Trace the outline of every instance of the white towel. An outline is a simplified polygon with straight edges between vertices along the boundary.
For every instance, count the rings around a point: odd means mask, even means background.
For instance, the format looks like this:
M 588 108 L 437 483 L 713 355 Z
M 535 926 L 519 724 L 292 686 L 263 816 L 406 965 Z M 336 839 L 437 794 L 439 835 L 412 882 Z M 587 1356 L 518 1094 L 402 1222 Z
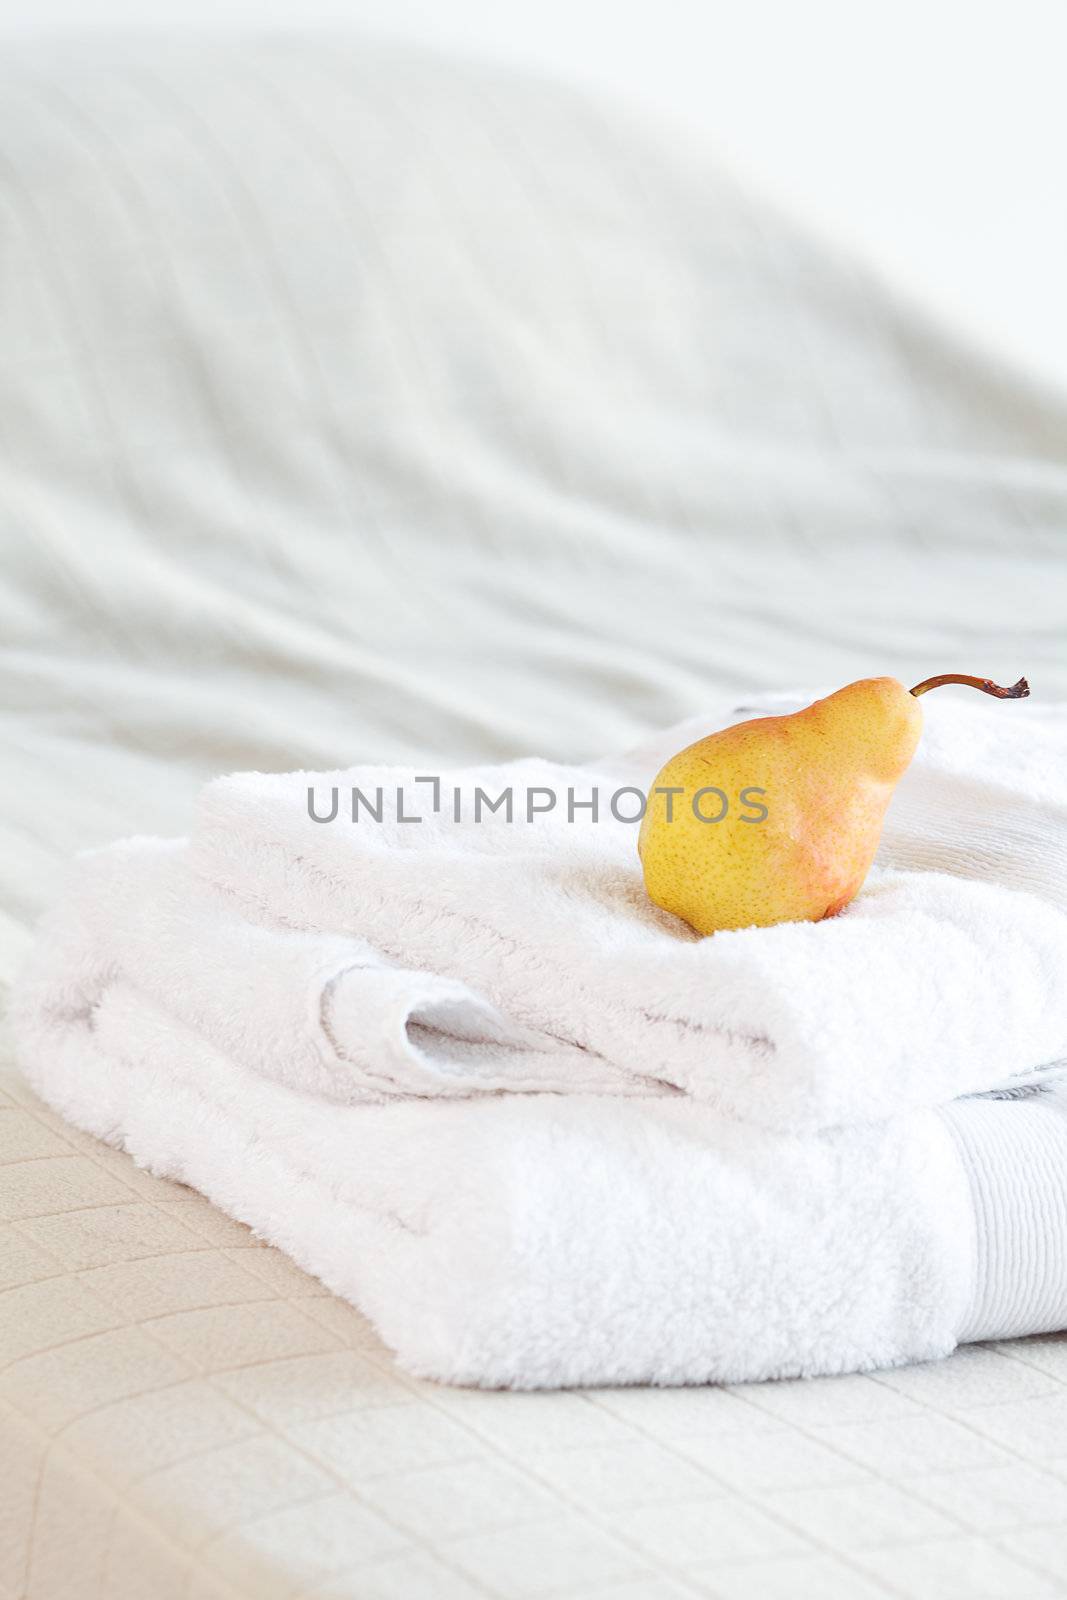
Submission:
M 795 1132 L 884 1117 L 913 1107 L 934 1105 L 1067 1056 L 1067 714 L 932 697 L 926 737 L 891 809 L 880 867 L 847 913 L 831 921 L 720 934 L 706 941 L 651 905 L 643 891 L 634 826 L 614 819 L 608 802 L 626 786 L 647 790 L 666 755 L 739 714 L 730 704 L 671 731 L 618 761 L 581 769 L 531 761 L 444 774 L 436 792 L 419 769 L 364 769 L 324 774 L 237 774 L 206 786 L 191 849 L 193 870 L 252 920 L 276 931 L 356 934 L 397 964 L 463 981 L 525 1028 L 579 1046 L 588 1060 L 680 1088 L 736 1117 Z M 511 789 L 514 817 L 473 809 L 478 788 L 492 800 Z M 352 790 L 382 809 L 381 823 L 359 802 L 352 822 Z M 554 808 L 526 822 L 529 795 L 536 807 L 556 795 Z M 310 820 L 308 790 L 320 816 L 339 804 L 333 823 Z M 632 815 L 638 802 L 628 794 L 616 809 Z M 598 818 L 581 807 L 597 791 Z
M 970 1101 L 945 1115 L 931 1108 L 1067 1056 L 1067 926 L 1062 897 L 1066 714 L 1030 715 L 1026 740 L 996 706 L 1004 743 L 978 736 L 976 712 L 952 701 L 937 711 L 900 806 L 922 811 L 922 828 L 887 828 L 887 864 L 847 912 L 832 922 L 697 938 L 646 903 L 635 858 L 636 829 L 603 811 L 621 785 L 645 786 L 671 748 L 735 715 L 727 706 L 627 757 L 581 769 L 530 762 L 442 776 L 437 814 L 426 772 L 242 775 L 207 786 L 191 842 L 134 840 L 83 860 L 68 899 L 46 919 L 13 1009 L 24 1068 L 39 1091 L 68 1116 L 155 1170 L 193 1184 L 365 1308 L 411 1369 L 455 1381 L 531 1385 L 624 1381 L 690 1382 L 843 1371 L 947 1353 L 957 1340 L 1059 1325 L 1067 1300 L 1056 1250 L 1019 1329 L 1017 1189 L 1010 1162 L 985 1162 L 959 1128 L 1024 1127 L 1014 1102 Z M 556 809 L 528 823 L 496 814 L 455 824 L 452 795 L 512 788 L 518 819 L 528 787 L 557 793 Z M 383 821 L 345 821 L 344 801 L 353 785 L 369 797 L 382 785 Z M 308 786 L 342 801 L 333 823 L 308 818 Z M 982 1189 L 987 1164 L 1016 1195 L 1014 1212 Z M 600 789 L 601 819 L 566 807 Z M 396 821 L 397 786 L 425 821 Z

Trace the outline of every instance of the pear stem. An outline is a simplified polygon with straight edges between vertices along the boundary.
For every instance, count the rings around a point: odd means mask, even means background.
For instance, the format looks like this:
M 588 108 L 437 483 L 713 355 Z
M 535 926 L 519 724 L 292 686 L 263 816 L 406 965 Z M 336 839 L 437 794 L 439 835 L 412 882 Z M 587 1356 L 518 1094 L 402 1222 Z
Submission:
M 1002 687 L 987 679 L 958 674 L 944 674 L 926 679 L 909 691 L 914 696 L 919 696 L 931 689 L 944 685 L 957 684 L 969 686 L 995 697 L 1005 699 L 1015 699 L 1029 697 L 1030 691 L 1027 680 L 1023 677 L 1015 684 L 1009 687 Z

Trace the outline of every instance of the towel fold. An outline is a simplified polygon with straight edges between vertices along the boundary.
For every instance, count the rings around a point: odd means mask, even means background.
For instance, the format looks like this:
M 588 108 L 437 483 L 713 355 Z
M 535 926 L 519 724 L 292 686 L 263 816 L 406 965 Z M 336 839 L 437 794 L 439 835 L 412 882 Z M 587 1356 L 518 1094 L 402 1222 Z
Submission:
M 45 920 L 12 1007 L 22 1062 L 31 1082 L 68 1117 L 157 1171 L 194 1185 L 366 1309 L 412 1370 L 457 1381 L 521 1385 L 630 1381 L 691 1382 L 844 1371 L 947 1353 L 957 1342 L 1067 1317 L 1061 1253 L 1050 1247 L 1040 1297 L 1021 1301 L 1008 1256 L 1025 1265 L 1033 1223 L 1003 1152 L 1040 1127 L 1042 1181 L 1053 1185 L 1067 1118 L 990 1099 L 945 1103 L 1012 1084 L 1051 1083 L 1067 1051 L 1067 903 L 1063 900 L 1067 799 L 1067 710 L 1035 716 L 997 750 L 969 707 L 940 707 L 887 827 L 884 855 L 859 899 L 835 920 L 698 938 L 643 895 L 634 824 L 612 815 L 611 797 L 644 788 L 672 748 L 738 715 L 728 706 L 624 756 L 577 769 L 536 761 L 444 774 L 371 768 L 330 774 L 238 775 L 207 785 L 190 840 L 133 839 L 81 859 L 68 896 Z
M 190 870 L 186 841 L 135 838 L 83 857 L 65 902 L 42 926 L 35 1003 L 55 1025 L 82 1027 L 118 983 L 141 995 L 246 1069 L 327 1100 L 360 1103 L 400 1095 L 462 1095 L 507 1089 L 518 1092 L 669 1093 L 662 1085 L 648 1084 L 569 1043 L 511 1021 L 464 983 L 432 972 L 404 968 L 358 937 L 270 928 L 252 922 Z

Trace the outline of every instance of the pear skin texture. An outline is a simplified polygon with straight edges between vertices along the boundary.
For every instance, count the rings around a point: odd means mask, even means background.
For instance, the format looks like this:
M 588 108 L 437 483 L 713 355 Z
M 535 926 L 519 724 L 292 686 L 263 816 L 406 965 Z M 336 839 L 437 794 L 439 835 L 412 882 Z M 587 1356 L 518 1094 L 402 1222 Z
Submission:
M 893 677 L 860 680 L 796 713 L 743 722 L 707 736 L 675 755 L 655 778 L 638 840 L 647 891 L 652 901 L 704 934 L 798 920 L 817 921 L 841 911 L 859 891 L 873 862 L 893 789 L 910 763 L 923 728 L 920 701 Z M 694 815 L 693 795 L 711 786 L 725 793 L 729 808 L 721 821 L 703 822 Z M 697 802 L 706 815 L 714 818 L 723 807 L 720 797 L 710 793 Z M 656 788 L 682 788 L 672 801 L 673 819 L 667 819 L 668 801 Z M 741 790 L 763 789 L 764 793 L 741 803 Z M 764 820 L 745 821 L 766 807 Z

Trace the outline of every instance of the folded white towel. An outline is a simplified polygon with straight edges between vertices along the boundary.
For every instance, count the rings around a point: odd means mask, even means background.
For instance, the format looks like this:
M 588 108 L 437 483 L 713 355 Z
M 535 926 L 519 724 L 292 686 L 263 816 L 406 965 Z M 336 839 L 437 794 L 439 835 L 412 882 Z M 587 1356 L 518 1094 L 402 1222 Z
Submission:
M 845 914 L 828 922 L 726 933 L 705 941 L 648 902 L 636 853 L 636 827 L 613 817 L 608 802 L 624 785 L 647 790 L 663 758 L 701 732 L 737 719 L 731 706 L 669 732 L 620 761 L 582 769 L 532 761 L 447 774 L 439 780 L 439 810 L 419 770 L 370 769 L 324 774 L 241 774 L 217 780 L 204 790 L 192 846 L 193 870 L 255 921 L 276 930 L 356 934 L 396 963 L 466 983 L 526 1029 L 579 1046 L 590 1062 L 678 1087 L 736 1117 L 795 1131 L 880 1118 L 975 1091 L 1067 1055 L 1067 710 L 1012 721 L 1021 709 L 950 701 L 934 708 L 926 738 L 893 806 L 880 868 Z M 510 789 L 514 813 L 473 813 L 477 789 L 493 799 Z M 381 808 L 381 821 L 371 820 L 360 798 L 352 822 L 352 790 Z M 553 809 L 526 821 L 530 794 Z M 332 823 L 311 820 L 308 789 L 320 816 L 339 810 Z M 616 808 L 632 816 L 638 803 L 629 795 Z M 599 817 L 580 806 L 597 792 Z
M 112 983 L 93 1011 L 93 1026 L 20 1027 L 22 1057 L 33 1084 L 75 1124 L 122 1146 L 153 1171 L 196 1187 L 364 1309 L 407 1368 L 453 1382 L 530 1387 L 619 1382 L 703 1382 L 839 1371 L 939 1356 L 952 1349 L 968 1316 L 976 1273 L 971 1203 L 951 1138 L 934 1113 L 918 1113 L 899 1124 L 798 1141 L 740 1127 L 685 1099 L 639 1102 L 584 1096 L 506 1096 L 436 1103 L 409 1099 L 382 1106 L 327 1105 L 233 1062 L 126 981 Z
M 75 1124 L 124 1149 L 154 1172 L 194 1186 L 362 1308 L 410 1371 L 447 1381 L 528 1388 L 600 1383 L 695 1383 L 837 1373 L 943 1356 L 960 1341 L 1061 1328 L 1067 1318 L 1067 1097 L 958 1101 L 945 1113 L 919 1111 L 885 1124 L 795 1138 L 737 1124 L 688 1099 L 638 1101 L 585 1095 L 502 1095 L 438 1102 L 406 1097 L 384 1105 L 338 1105 L 274 1080 L 223 1053 L 126 978 L 114 976 L 88 1010 L 77 969 L 68 966 L 47 992 L 31 977 L 20 995 L 17 1023 L 24 1066 L 39 1091 Z
M 635 859 L 636 831 L 603 809 L 621 785 L 644 786 L 673 747 L 735 715 L 729 706 L 625 758 L 581 770 L 531 762 L 443 777 L 436 814 L 426 773 L 243 775 L 207 786 L 192 841 L 134 840 L 82 860 L 69 898 L 48 917 L 15 999 L 14 1020 L 27 1076 L 68 1117 L 156 1170 L 193 1184 L 365 1308 L 413 1370 L 459 1381 L 529 1385 L 622 1381 L 692 1382 L 840 1371 L 944 1354 L 959 1340 L 1054 1326 L 1067 1314 L 1067 1284 L 1055 1246 L 1021 1313 L 1018 1277 L 1032 1258 L 1033 1219 L 1062 1214 L 1061 1193 L 1021 1207 L 1011 1160 L 1039 1124 L 1046 1188 L 1067 1171 L 1067 1117 L 1010 1102 L 968 1101 L 946 1113 L 925 1109 L 1067 1056 L 1067 923 L 1062 900 L 1066 714 L 1031 717 L 1025 771 L 989 760 L 969 708 L 945 706 L 901 798 L 906 808 L 933 796 L 921 830 L 887 829 L 888 865 L 839 919 L 700 939 L 647 904 Z M 453 821 L 453 790 L 471 809 L 476 786 L 493 798 L 510 785 L 517 818 Z M 383 792 L 382 822 L 344 820 L 351 786 Z M 308 784 L 323 803 L 338 786 L 339 818 L 326 824 L 308 817 Z M 524 822 L 527 787 L 558 794 L 555 810 Z M 600 789 L 601 819 L 566 807 Z

